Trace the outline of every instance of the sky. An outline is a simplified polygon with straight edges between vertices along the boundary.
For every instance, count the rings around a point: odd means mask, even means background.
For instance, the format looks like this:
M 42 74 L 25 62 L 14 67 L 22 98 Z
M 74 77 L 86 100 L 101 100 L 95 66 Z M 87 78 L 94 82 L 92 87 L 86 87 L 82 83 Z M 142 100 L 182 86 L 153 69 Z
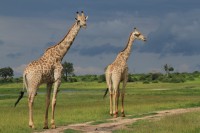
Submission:
M 81 29 L 78 34 L 74 42 L 63 60 L 69 62 L 73 63 L 76 75 L 91 74 L 103 74 L 106 66 L 114 61 L 117 55 L 126 45 L 130 34 L 135 27 L 147 38 L 147 42 L 135 40 L 132 48 L 132 52 L 129 58 L 128 63 L 130 73 L 138 73 L 163 72 L 163 65 L 168 64 L 175 68 L 175 72 L 187 72 L 200 71 L 200 14 L 200 1 L 196 0 L 123 0 L 54 0 L 1 0 L 0 5 L 0 68 L 7 67 L 13 68 L 16 76 L 21 76 L 26 65 L 32 61 L 39 59 L 46 49 L 62 40 L 75 21 L 76 12 L 84 11 L 85 15 L 89 16 L 86 29 Z

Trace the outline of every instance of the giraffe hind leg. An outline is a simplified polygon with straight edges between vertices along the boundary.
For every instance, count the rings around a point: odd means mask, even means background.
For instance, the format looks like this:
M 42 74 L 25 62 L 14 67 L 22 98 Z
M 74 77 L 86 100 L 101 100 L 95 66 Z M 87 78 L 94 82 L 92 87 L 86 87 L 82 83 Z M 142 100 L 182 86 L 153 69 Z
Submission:
M 110 94 L 110 114 L 112 117 L 113 113 L 113 95 L 112 82 L 111 77 L 112 75 L 113 74 L 109 73 L 109 67 L 107 67 L 107 69 L 105 73 L 107 86 Z
M 28 101 L 29 111 L 29 127 L 34 129 L 35 128 L 33 120 L 33 106 L 35 94 L 35 91 L 32 91 L 29 95 Z
M 114 118 L 118 117 L 118 104 L 117 106 L 118 98 L 119 98 L 118 95 L 120 80 L 121 79 L 120 75 L 115 75 L 115 77 L 114 75 L 112 79 L 113 83 L 113 89 L 114 93 L 113 102 L 113 111 L 114 117 L 113 115 Z

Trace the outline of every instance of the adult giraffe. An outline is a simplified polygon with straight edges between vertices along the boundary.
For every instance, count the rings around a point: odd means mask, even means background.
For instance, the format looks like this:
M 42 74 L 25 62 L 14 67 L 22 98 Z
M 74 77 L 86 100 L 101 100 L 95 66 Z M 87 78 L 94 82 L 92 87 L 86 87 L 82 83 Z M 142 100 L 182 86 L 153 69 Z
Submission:
M 48 128 L 48 109 L 50 104 L 50 100 L 51 90 L 54 83 L 54 87 L 52 101 L 52 111 L 51 128 L 56 128 L 54 120 L 55 108 L 56 104 L 56 100 L 58 89 L 61 83 L 61 72 L 63 68 L 61 62 L 63 58 L 71 46 L 80 29 L 83 28 L 81 27 L 86 28 L 86 21 L 88 17 L 89 16 L 86 17 L 82 10 L 81 14 L 77 12 L 77 17 L 75 22 L 65 37 L 57 44 L 48 48 L 42 56 L 42 57 L 37 60 L 33 61 L 29 64 L 27 66 L 24 71 L 23 76 L 23 81 L 28 93 L 29 118 L 29 126 L 34 129 L 33 114 L 33 106 L 34 98 L 37 92 L 38 87 L 43 83 L 47 83 L 46 109 L 44 126 L 44 130 Z M 23 97 L 24 91 L 22 91 L 20 96 L 15 104 L 15 106 L 16 106 L 20 99 Z
M 135 27 L 134 30 L 130 35 L 128 42 L 125 48 L 118 54 L 116 58 L 112 64 L 108 65 L 105 71 L 106 81 L 108 87 L 105 93 L 104 97 L 105 97 L 109 89 L 110 97 L 110 115 L 115 115 L 112 117 L 117 117 L 118 115 L 118 108 L 119 92 L 119 86 L 121 81 L 123 81 L 123 85 L 121 93 L 122 106 L 121 113 L 122 117 L 125 117 L 124 110 L 124 102 L 125 88 L 128 78 L 128 68 L 127 61 L 129 56 L 130 56 L 132 45 L 135 39 L 146 41 L 146 39 Z

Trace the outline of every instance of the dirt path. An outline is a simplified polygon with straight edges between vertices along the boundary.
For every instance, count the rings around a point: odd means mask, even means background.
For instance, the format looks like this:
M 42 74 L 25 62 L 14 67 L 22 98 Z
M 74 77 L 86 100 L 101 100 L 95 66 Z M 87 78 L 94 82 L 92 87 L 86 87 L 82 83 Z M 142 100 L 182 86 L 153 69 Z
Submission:
M 162 117 L 172 115 L 179 114 L 196 111 L 200 111 L 200 107 L 195 108 L 177 109 L 160 111 L 147 115 L 149 114 L 147 114 L 138 118 L 131 118 L 131 116 L 128 116 L 124 118 L 118 117 L 119 118 L 108 119 L 107 122 L 95 125 L 92 125 L 93 122 L 89 122 L 77 124 L 73 124 L 65 126 L 60 126 L 55 129 L 49 129 L 42 132 L 40 133 L 58 133 L 62 132 L 67 129 L 71 129 L 80 131 L 90 133 L 110 133 L 114 130 L 123 128 L 127 128 L 126 127 L 127 124 L 131 124 L 138 121 L 139 120 L 154 120 L 162 118 Z

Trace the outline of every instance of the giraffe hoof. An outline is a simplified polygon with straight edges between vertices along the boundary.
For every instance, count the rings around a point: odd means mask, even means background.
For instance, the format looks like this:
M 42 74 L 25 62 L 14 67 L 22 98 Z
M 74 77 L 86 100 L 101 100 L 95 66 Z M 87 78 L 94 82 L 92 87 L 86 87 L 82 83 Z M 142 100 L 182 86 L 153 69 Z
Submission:
M 121 117 L 125 117 L 125 114 L 123 113 L 122 112 Z
M 30 128 L 35 129 L 34 125 L 29 125 Z
M 55 129 L 56 127 L 56 125 L 54 123 L 52 126 L 51 124 L 51 129 Z
M 48 126 L 44 126 L 43 129 L 49 129 Z
M 117 118 L 118 116 L 118 114 L 117 113 L 113 115 L 113 118 Z

